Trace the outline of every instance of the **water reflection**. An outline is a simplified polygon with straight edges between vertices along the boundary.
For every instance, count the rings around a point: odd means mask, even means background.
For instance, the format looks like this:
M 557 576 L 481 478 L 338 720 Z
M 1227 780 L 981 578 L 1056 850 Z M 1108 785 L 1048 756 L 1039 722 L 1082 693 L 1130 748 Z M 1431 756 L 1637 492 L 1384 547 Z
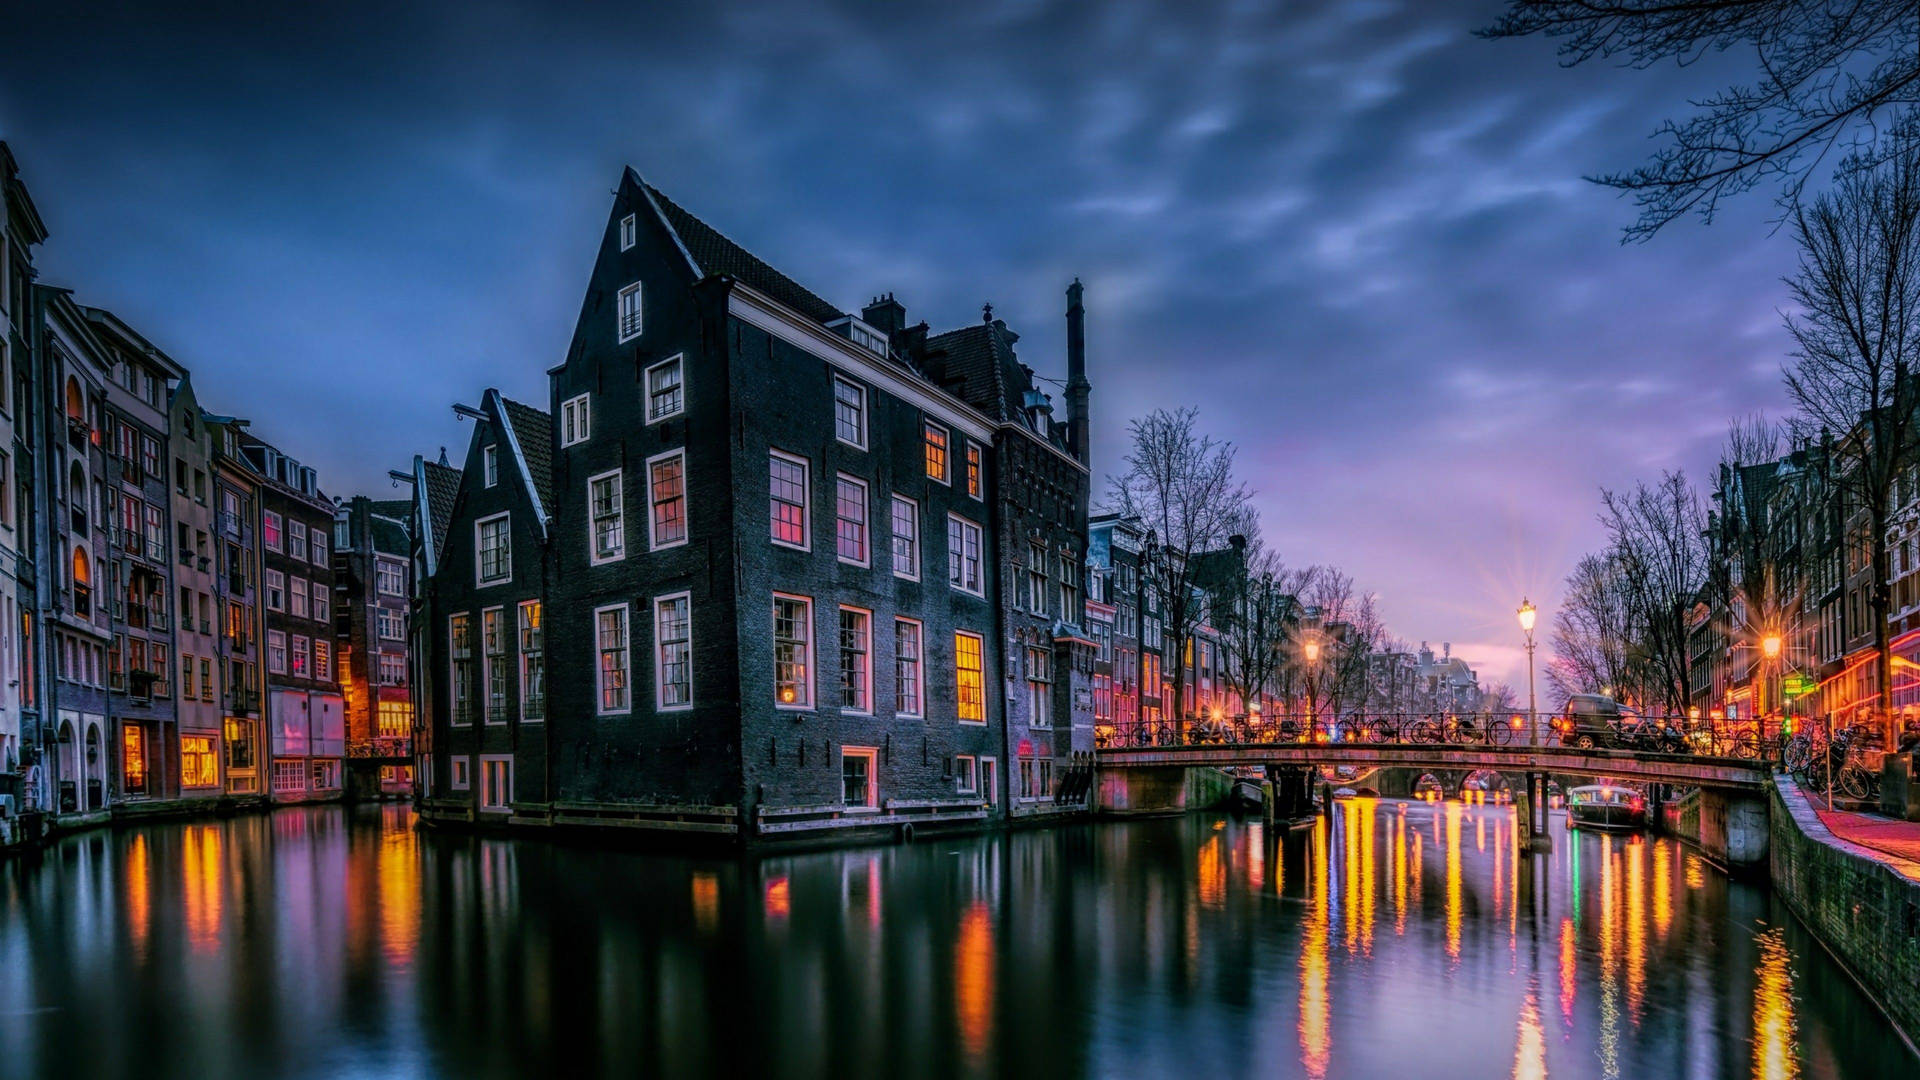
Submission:
M 1508 807 L 1353 800 L 1300 831 L 1194 818 L 762 859 L 692 859 L 411 831 L 405 810 L 296 809 L 262 817 L 92 833 L 0 870 L 0 1076 L 524 1075 L 564 1061 L 581 1075 L 741 1075 L 1376 1076 L 1874 1077 L 1911 1074 L 1915 1066 L 1848 981 L 1762 891 L 1724 879 L 1689 851 L 1665 840 L 1566 833 L 1556 816 L 1551 856 L 1521 856 Z

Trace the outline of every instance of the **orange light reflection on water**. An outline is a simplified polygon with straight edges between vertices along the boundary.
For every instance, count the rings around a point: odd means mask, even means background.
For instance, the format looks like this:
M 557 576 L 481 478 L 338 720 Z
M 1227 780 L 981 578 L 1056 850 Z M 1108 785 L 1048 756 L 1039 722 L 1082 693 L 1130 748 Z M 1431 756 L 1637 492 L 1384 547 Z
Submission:
M 1303 1065 L 1308 1076 L 1318 1080 L 1325 1080 L 1330 1059 L 1329 938 L 1330 897 L 1327 872 L 1315 873 L 1301 953 L 1298 1032 Z M 1324 816 L 1315 824 L 1315 842 L 1319 850 L 1327 851 L 1330 840 L 1328 825 Z
M 1791 975 L 1783 931 L 1777 927 L 1760 935 L 1756 940 L 1760 952 L 1753 1009 L 1754 1052 L 1752 1074 L 1755 1080 L 1794 1080 L 1800 1075 Z
M 995 988 L 995 963 L 992 921 L 985 900 L 975 900 L 962 915 L 954 951 L 956 1020 L 963 1047 L 969 1063 L 977 1068 L 984 1063 L 990 1045 Z

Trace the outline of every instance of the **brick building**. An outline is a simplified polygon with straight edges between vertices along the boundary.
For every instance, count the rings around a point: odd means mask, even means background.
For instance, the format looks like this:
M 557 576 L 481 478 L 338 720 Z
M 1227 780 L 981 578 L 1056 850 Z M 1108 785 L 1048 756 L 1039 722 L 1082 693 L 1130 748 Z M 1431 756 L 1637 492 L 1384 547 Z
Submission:
M 336 509 L 334 533 L 336 672 L 344 696 L 349 789 L 361 796 L 394 796 L 410 794 L 413 786 L 413 726 L 407 634 L 413 506 L 409 500 L 377 500 L 357 495 Z

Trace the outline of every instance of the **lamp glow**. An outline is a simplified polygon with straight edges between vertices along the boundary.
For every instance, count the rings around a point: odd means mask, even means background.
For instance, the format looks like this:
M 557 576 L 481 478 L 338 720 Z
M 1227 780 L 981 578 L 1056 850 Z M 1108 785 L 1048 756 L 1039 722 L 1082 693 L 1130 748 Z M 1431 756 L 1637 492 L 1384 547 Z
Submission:
M 1529 601 L 1523 598 L 1523 603 L 1516 613 L 1523 632 L 1531 633 L 1535 626 L 1537 615 L 1537 608 Z

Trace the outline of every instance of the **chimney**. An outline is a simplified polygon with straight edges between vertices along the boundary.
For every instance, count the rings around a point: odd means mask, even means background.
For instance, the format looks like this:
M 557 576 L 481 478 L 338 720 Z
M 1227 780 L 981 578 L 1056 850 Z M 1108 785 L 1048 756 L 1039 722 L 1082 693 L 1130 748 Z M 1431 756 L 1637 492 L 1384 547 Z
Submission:
M 1067 365 L 1068 379 L 1066 388 L 1069 444 L 1075 457 L 1083 463 L 1090 463 L 1090 439 L 1088 405 L 1090 385 L 1086 375 L 1083 296 L 1082 284 L 1076 278 L 1067 289 Z
M 888 335 L 890 339 L 906 327 L 904 306 L 896 300 L 893 294 L 890 292 L 873 300 L 861 313 L 861 320 L 876 330 Z

